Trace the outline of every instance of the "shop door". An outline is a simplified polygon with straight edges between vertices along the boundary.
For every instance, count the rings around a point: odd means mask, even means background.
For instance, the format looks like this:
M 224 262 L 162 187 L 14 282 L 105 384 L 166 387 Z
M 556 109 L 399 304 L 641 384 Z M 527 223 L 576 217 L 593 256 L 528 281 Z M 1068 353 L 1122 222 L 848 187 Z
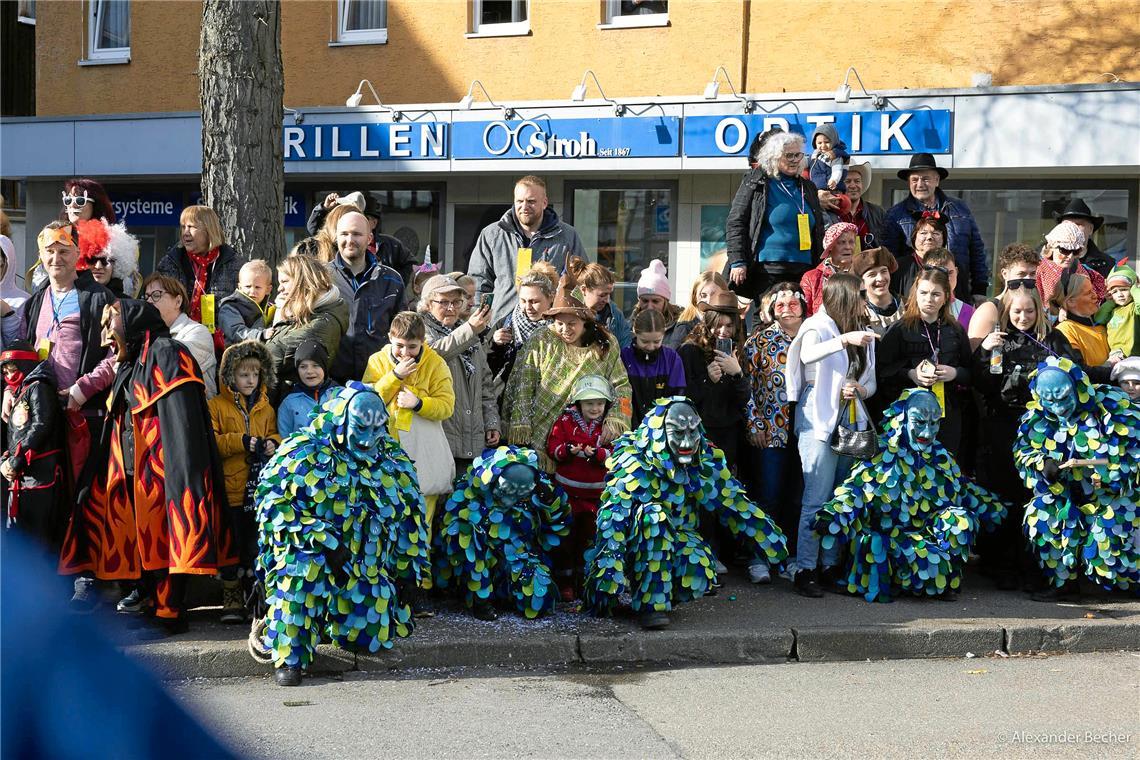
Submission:
M 660 259 L 668 266 L 675 227 L 672 219 L 678 190 L 674 182 L 608 183 L 567 182 L 568 219 L 580 234 L 589 259 L 607 266 L 616 274 L 617 282 L 613 297 L 614 303 L 628 315 L 636 303 L 636 283 L 642 271 L 652 259 Z

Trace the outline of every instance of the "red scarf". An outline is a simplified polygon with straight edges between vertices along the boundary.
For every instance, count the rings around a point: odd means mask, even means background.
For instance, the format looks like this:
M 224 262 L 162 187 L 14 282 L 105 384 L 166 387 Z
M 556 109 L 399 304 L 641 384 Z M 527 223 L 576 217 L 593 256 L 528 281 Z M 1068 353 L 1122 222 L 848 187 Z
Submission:
M 190 317 L 196 321 L 201 321 L 201 297 L 205 292 L 207 279 L 212 265 L 217 259 L 220 252 L 219 248 L 214 248 L 206 253 L 193 252 L 187 249 L 186 252 L 191 262 L 194 274 L 194 280 L 190 295 Z

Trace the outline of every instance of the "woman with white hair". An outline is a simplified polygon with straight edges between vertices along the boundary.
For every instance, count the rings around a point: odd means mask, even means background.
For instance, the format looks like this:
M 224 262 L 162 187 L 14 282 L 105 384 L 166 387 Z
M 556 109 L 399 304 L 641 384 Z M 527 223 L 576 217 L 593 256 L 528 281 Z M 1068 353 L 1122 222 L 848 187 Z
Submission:
M 817 186 L 801 175 L 804 163 L 804 139 L 802 135 L 774 129 L 761 135 L 755 168 L 750 171 L 736 193 L 726 223 L 728 258 L 726 277 L 739 296 L 755 297 L 776 282 L 785 281 L 797 282 L 819 262 L 822 254 L 825 217 L 819 201 Z

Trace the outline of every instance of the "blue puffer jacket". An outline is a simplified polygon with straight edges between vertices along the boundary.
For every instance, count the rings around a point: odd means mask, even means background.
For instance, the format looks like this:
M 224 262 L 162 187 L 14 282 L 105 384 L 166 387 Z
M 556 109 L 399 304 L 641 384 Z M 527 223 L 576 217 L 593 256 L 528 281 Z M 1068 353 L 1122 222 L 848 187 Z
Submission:
M 936 193 L 938 211 L 947 218 L 948 239 L 945 246 L 955 255 L 958 269 L 958 286 L 955 294 L 959 299 L 969 302 L 972 295 L 985 295 L 989 284 L 989 268 L 985 243 L 968 204 L 959 199 L 947 196 L 940 188 Z M 920 215 L 925 208 L 912 195 L 888 210 L 884 219 L 882 244 L 899 259 L 912 254 L 910 241 L 914 228 L 916 215 Z
M 298 382 L 294 383 L 287 395 L 282 400 L 277 411 L 277 431 L 283 439 L 309 424 L 311 415 L 322 404 L 336 395 L 342 387 L 327 379 L 315 389 L 305 386 Z

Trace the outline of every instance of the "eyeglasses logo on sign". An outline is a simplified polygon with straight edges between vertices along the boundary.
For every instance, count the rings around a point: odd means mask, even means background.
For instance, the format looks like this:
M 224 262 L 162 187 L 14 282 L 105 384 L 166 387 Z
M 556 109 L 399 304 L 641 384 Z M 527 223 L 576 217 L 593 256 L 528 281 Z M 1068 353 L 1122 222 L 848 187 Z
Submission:
M 535 121 L 525 120 L 513 127 L 505 121 L 499 121 L 488 123 L 483 132 L 482 139 L 483 146 L 491 156 L 502 156 L 512 149 L 528 158 L 560 157 L 573 158 L 598 156 L 597 144 L 588 131 L 582 130 L 577 138 L 561 138 L 553 132 L 548 134 Z M 524 139 L 524 131 L 529 130 L 529 136 Z

